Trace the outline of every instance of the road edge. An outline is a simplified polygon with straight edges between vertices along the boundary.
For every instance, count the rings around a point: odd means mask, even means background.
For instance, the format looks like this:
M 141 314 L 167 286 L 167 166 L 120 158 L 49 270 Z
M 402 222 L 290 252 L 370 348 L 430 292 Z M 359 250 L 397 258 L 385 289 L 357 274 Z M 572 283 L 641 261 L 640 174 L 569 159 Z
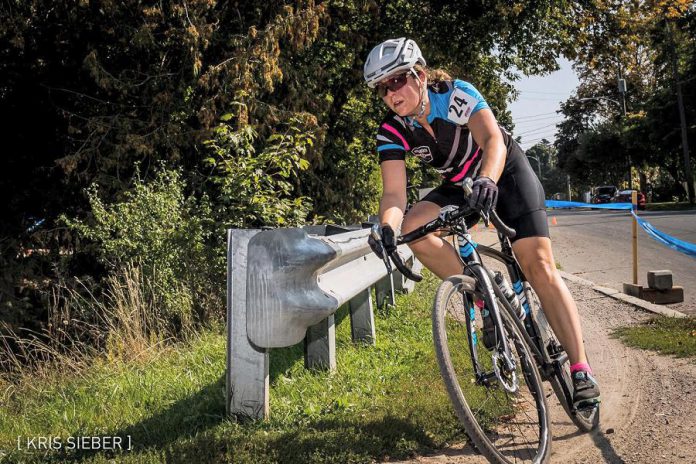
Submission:
M 597 285 L 593 282 L 561 270 L 559 270 L 560 275 L 566 280 L 585 286 L 589 286 L 594 290 L 605 295 L 632 305 L 649 312 L 666 316 L 680 318 L 687 317 L 684 313 L 657 305 L 623 293 L 615 289 Z

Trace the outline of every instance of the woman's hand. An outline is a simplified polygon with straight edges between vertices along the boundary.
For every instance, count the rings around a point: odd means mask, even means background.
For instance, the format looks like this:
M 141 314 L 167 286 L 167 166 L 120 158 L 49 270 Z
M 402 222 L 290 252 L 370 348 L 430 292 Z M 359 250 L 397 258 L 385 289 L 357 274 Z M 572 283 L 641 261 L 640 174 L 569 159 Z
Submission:
M 368 239 L 368 243 L 375 254 L 381 259 L 383 259 L 388 256 L 397 248 L 396 239 L 396 234 L 390 225 L 386 224 L 381 227 L 381 242 L 376 240 L 370 235 Z
M 472 192 L 469 198 L 469 206 L 479 211 L 486 216 L 489 216 L 491 210 L 495 208 L 497 202 L 498 188 L 495 182 L 488 177 L 482 176 L 478 176 L 472 185 Z

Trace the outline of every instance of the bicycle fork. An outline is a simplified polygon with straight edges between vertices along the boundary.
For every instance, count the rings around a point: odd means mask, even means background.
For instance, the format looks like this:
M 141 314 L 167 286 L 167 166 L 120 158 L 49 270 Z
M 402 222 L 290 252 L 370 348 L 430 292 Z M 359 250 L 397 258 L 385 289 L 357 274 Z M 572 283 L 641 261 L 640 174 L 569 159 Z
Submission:
M 475 328 L 472 323 L 474 314 L 473 302 L 465 298 L 464 303 L 469 311 L 467 323 L 472 350 L 472 362 L 477 372 L 477 380 L 481 383 L 488 385 L 490 380 L 495 377 L 506 390 L 512 393 L 516 392 L 518 388 L 518 381 L 514 374 L 516 367 L 507 338 L 503 336 L 504 332 L 500 309 L 492 289 L 494 284 L 491 280 L 487 270 L 482 265 L 479 257 L 475 250 L 477 245 L 466 231 L 465 233 L 457 233 L 459 248 L 459 253 L 465 266 L 465 270 L 471 273 L 475 277 L 485 304 L 500 336 L 492 356 L 494 373 L 485 373 L 478 362 L 477 357 Z M 512 378 L 508 380 L 501 371 L 501 367 L 507 373 L 513 373 Z

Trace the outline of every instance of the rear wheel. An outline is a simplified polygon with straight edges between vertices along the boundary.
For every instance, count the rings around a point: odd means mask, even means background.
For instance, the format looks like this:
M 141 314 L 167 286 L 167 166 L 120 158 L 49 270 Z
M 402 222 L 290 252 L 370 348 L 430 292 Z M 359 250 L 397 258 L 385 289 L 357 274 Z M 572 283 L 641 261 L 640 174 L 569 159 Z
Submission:
M 437 292 L 433 310 L 433 328 L 435 348 L 442 375 L 455 411 L 476 448 L 493 463 L 544 463 L 550 456 L 551 438 L 549 428 L 549 418 L 542 382 L 533 357 L 521 333 L 509 314 L 501 307 L 504 332 L 515 362 L 515 371 L 506 371 L 500 359 L 496 362 L 495 349 L 491 352 L 478 342 L 481 336 L 480 330 L 470 330 L 472 321 L 480 317 L 472 306 L 475 284 L 472 278 L 464 276 L 455 276 L 443 281 Z M 482 370 L 488 374 L 486 383 L 476 376 L 474 360 L 478 362 Z
M 570 369 L 570 363 L 564 350 L 547 321 L 537 296 L 527 284 L 527 293 L 533 316 L 540 334 L 544 347 L 551 358 L 560 362 L 549 379 L 554 392 L 565 411 L 575 425 L 584 432 L 588 432 L 598 427 L 600 415 L 600 406 L 598 405 L 587 409 L 579 410 L 573 408 L 572 403 L 573 384 Z

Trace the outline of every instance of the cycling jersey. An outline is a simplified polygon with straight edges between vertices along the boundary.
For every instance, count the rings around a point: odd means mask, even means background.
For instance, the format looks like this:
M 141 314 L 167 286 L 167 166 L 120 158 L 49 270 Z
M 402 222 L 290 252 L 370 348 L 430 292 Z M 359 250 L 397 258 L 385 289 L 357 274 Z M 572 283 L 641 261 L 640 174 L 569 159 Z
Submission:
M 480 110 L 489 107 L 485 100 L 475 87 L 467 82 L 459 80 L 435 82 L 427 87 L 430 103 L 430 112 L 427 116 L 427 120 L 433 131 L 434 137 L 414 119 L 409 117 L 402 117 L 391 111 L 387 115 L 379 127 L 377 137 L 377 148 L 380 162 L 388 160 L 404 160 L 407 152 L 417 156 L 421 161 L 434 167 L 443 177 L 446 182 L 459 183 L 466 177 L 475 177 L 479 170 L 482 157 L 481 149 L 473 139 L 467 125 L 470 117 Z M 501 127 L 504 141 L 509 150 L 513 140 L 509 133 Z
M 549 232 L 545 207 L 545 195 L 541 184 L 519 145 L 515 142 L 507 157 L 512 161 L 503 172 L 498 182 L 498 195 L 497 210 L 498 214 L 505 224 L 516 230 L 516 236 L 510 241 L 514 242 L 520 239 L 530 237 L 549 237 Z M 444 181 L 441 185 L 426 195 L 422 200 L 434 203 L 442 207 L 450 205 L 460 206 L 468 202 L 463 193 L 461 186 L 451 182 Z M 478 221 L 478 216 L 467 220 L 468 227 Z
M 479 92 L 469 83 L 460 80 L 435 82 L 427 87 L 431 107 L 427 119 L 434 133 L 434 137 L 412 118 L 399 116 L 391 110 L 379 126 L 377 138 L 377 146 L 380 162 L 388 160 L 404 160 L 407 152 L 417 156 L 421 161 L 434 167 L 443 177 L 443 184 L 428 194 L 423 200 L 435 203 L 442 207 L 449 205 L 460 205 L 466 202 L 460 184 L 465 177 L 475 178 L 479 171 L 483 152 L 473 139 L 467 125 L 470 117 L 477 112 L 489 107 Z M 533 171 L 522 149 L 507 131 L 500 127 L 507 150 L 505 165 L 498 183 L 499 195 L 497 210 L 502 220 L 518 232 L 513 241 L 528 237 L 549 237 L 546 217 L 543 187 Z

